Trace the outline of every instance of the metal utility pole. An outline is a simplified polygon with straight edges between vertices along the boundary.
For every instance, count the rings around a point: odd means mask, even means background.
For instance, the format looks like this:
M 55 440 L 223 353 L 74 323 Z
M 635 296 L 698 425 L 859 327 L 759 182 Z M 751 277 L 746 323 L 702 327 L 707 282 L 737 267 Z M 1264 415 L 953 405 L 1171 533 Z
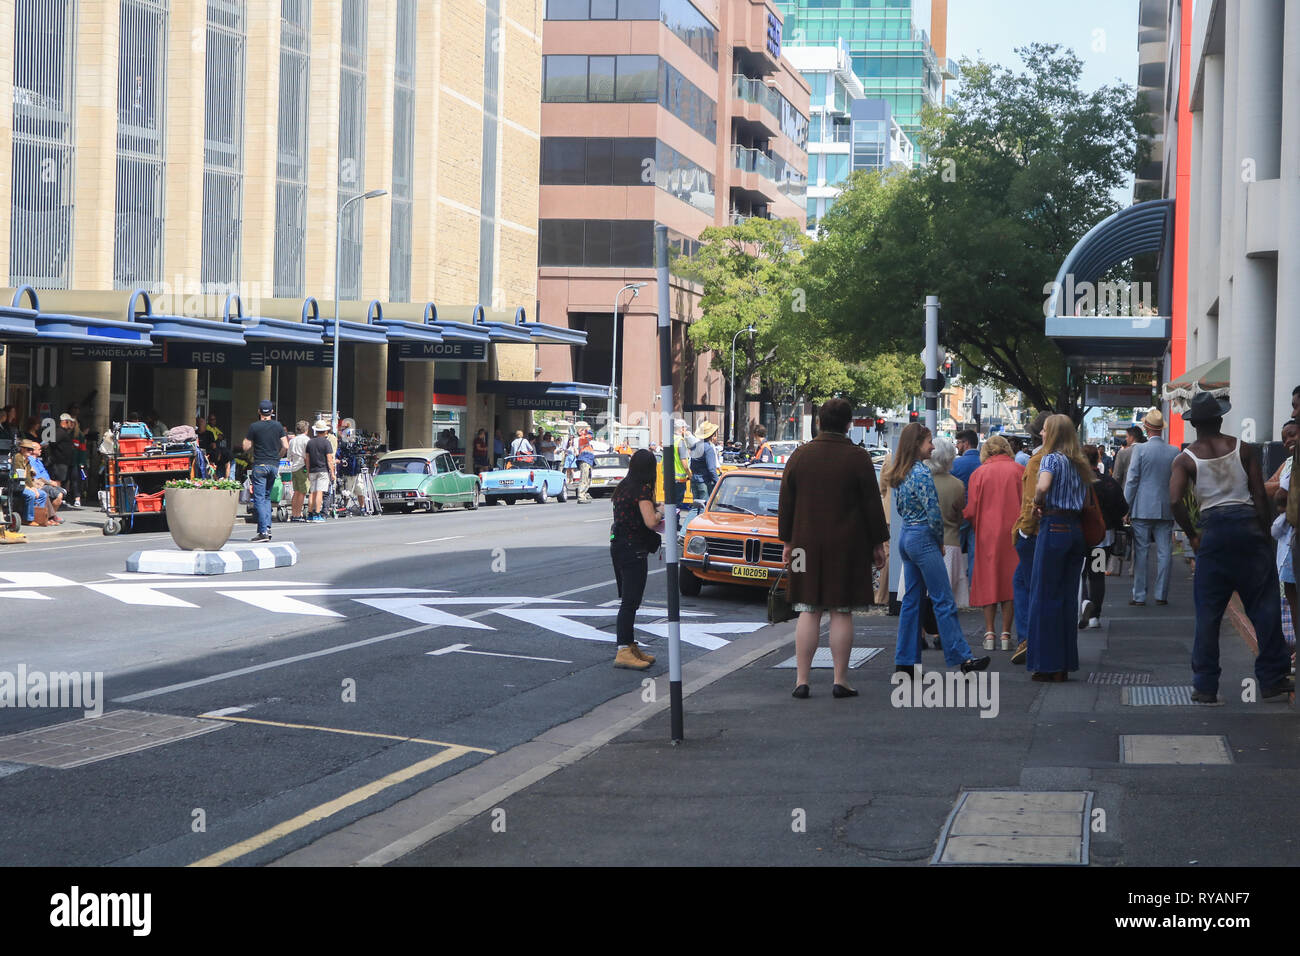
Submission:
M 386 189 L 374 189 L 346 201 L 340 206 L 336 224 L 336 247 L 334 313 L 334 342 L 332 372 L 332 392 L 330 429 L 337 436 L 339 428 L 338 407 L 338 389 L 340 342 L 339 312 L 341 252 L 343 217 L 349 205 L 362 200 L 379 197 L 387 194 Z
M 940 388 L 938 377 L 938 315 L 940 304 L 937 296 L 927 295 L 925 306 L 925 351 L 924 355 L 925 377 L 922 382 L 922 391 L 925 403 L 925 423 L 932 435 L 937 434 L 937 405 Z
M 611 370 L 611 380 L 609 396 L 609 426 L 611 448 L 615 444 L 614 423 L 616 419 L 617 401 L 616 382 L 618 359 L 618 315 L 619 301 L 623 293 L 629 289 L 633 292 L 632 299 L 639 297 L 639 290 L 648 283 L 642 282 L 627 284 L 620 288 L 614 300 Z
M 673 390 L 667 227 L 656 224 L 655 233 L 658 293 L 658 322 L 661 389 L 661 427 L 665 440 L 662 461 L 665 496 L 665 522 L 664 547 L 666 560 L 671 738 L 674 744 L 684 740 L 680 630 L 678 530 L 678 493 L 673 462 L 673 444 L 676 440 L 673 424 L 674 401 Z

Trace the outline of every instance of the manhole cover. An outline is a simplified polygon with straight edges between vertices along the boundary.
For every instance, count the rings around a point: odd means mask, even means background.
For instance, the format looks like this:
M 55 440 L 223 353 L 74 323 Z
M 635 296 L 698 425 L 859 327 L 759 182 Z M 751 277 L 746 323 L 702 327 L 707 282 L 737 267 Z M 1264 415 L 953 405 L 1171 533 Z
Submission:
M 931 864 L 1006 865 L 1087 865 L 1092 793 L 1088 791 L 1043 792 L 967 791 L 961 795 L 941 835 Z
M 1150 672 L 1092 672 L 1088 675 L 1087 682 L 1097 684 L 1126 685 L 1149 684 L 1151 677 Z
M 884 648 L 874 647 L 867 647 L 863 648 L 851 648 L 849 668 L 857 668 L 868 661 L 881 652 Z M 818 648 L 814 654 L 812 668 L 834 669 L 830 648 Z M 796 668 L 796 657 L 790 658 L 772 666 L 778 668 Z
M 1219 735 L 1121 735 L 1119 739 L 1120 745 L 1120 762 L 1124 764 L 1170 764 L 1177 765 L 1230 764 L 1232 760 L 1226 737 Z
M 0 738 L 0 760 L 59 769 L 67 769 L 184 739 L 231 726 L 228 722 L 124 710 L 118 710 L 95 717 L 76 720 Z
M 1194 706 L 1191 696 L 1194 689 L 1190 686 L 1133 686 L 1122 688 L 1121 704 L 1133 706 Z

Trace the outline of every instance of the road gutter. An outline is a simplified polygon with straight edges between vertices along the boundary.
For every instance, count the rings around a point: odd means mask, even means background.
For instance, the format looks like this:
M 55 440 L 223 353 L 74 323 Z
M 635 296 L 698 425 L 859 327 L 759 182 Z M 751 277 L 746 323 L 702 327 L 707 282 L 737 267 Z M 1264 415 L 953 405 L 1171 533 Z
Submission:
M 391 806 L 325 836 L 269 864 L 273 866 L 381 866 L 389 864 L 498 805 L 503 800 L 592 753 L 668 708 L 668 677 L 666 673 L 655 679 L 655 702 L 645 703 L 641 687 L 608 701 L 582 717 L 557 726 L 527 742 L 488 759 Z M 728 675 L 789 644 L 794 639 L 794 622 L 778 626 L 768 626 L 684 665 L 683 696 L 687 698 Z M 689 741 L 689 710 L 686 746 Z

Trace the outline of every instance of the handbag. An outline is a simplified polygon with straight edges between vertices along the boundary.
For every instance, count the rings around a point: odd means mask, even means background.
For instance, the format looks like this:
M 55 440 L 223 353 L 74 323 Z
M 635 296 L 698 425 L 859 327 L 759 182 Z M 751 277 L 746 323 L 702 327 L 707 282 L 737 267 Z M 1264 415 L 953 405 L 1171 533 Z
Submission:
M 784 568 L 769 590 L 767 605 L 767 618 L 769 623 L 773 624 L 785 622 L 797 616 L 791 604 L 786 593 L 781 588 L 781 583 L 787 574 Z
M 1080 516 L 1085 546 L 1089 549 L 1095 548 L 1104 540 L 1106 532 L 1105 520 L 1093 488 L 1089 488 L 1086 502 L 1081 510 Z
M 1115 530 L 1114 541 L 1112 547 L 1112 556 L 1121 560 L 1127 558 L 1129 554 L 1131 541 L 1131 530 L 1126 527 L 1121 526 Z

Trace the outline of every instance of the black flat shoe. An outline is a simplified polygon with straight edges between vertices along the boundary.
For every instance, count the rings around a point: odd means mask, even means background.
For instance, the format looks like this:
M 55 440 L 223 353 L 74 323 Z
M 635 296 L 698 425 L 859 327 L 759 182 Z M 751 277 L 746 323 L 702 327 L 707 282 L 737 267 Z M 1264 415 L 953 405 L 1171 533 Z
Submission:
M 832 695 L 835 698 L 855 697 L 858 696 L 859 691 L 837 684 L 833 684 Z
M 799 699 L 806 699 L 810 697 L 810 687 L 806 684 L 801 684 L 796 687 L 792 693 L 792 697 Z
M 962 673 L 967 673 L 975 671 L 982 671 L 987 669 L 991 661 L 991 657 L 985 656 L 984 657 L 972 658 L 965 661 L 959 666 Z

